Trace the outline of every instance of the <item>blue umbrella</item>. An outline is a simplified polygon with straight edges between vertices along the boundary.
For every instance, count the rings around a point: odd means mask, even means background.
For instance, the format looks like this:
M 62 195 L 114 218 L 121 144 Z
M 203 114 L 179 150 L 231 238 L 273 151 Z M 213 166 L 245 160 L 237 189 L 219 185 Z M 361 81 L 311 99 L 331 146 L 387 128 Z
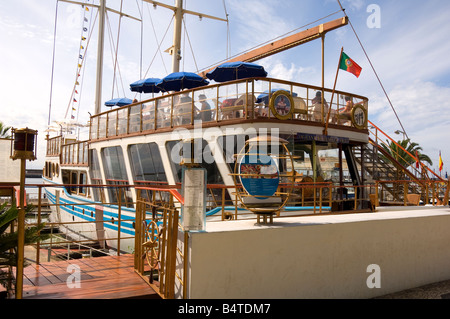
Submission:
M 257 64 L 246 62 L 242 62 L 238 61 L 236 62 L 228 62 L 218 66 L 212 71 L 206 74 L 206 77 L 217 82 L 223 82 L 240 79 L 254 77 L 267 77 L 267 73 L 264 69 L 264 67 Z
M 269 100 L 269 90 L 267 90 L 265 91 L 257 97 L 256 103 L 260 103 L 263 102 L 266 104 L 268 104 Z M 275 89 L 271 89 L 270 92 L 272 94 L 280 90 L 285 91 L 291 93 L 291 91 L 285 89 L 281 89 L 273 88 Z M 291 96 L 296 97 L 297 95 L 294 91 Z
M 105 106 L 111 107 L 114 106 L 123 106 L 128 105 L 133 103 L 134 102 L 130 99 L 126 98 L 116 98 L 105 102 Z
M 180 91 L 184 89 L 189 89 L 204 86 L 210 83 L 197 74 L 190 72 L 176 72 L 171 74 L 170 74 L 157 83 L 157 86 L 161 89 L 165 91 Z
M 140 80 L 130 84 L 130 90 L 134 92 L 145 93 L 157 93 L 161 92 L 161 89 L 156 85 L 162 80 L 158 78 L 148 78 L 146 79 Z

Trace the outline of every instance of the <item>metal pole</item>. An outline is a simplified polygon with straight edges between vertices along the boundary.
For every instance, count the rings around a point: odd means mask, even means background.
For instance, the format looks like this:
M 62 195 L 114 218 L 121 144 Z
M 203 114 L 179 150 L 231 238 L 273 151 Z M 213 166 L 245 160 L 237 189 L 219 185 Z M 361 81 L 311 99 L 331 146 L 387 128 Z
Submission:
M 183 0 L 176 0 L 175 23 L 174 27 L 173 44 L 172 67 L 172 72 L 179 72 L 180 61 L 181 59 L 181 35 L 182 31 L 183 9 Z
M 121 213 L 121 204 L 122 206 L 121 200 L 122 192 L 122 188 L 119 187 L 118 190 L 119 190 L 118 203 L 118 232 L 117 251 L 117 256 L 120 256 L 121 240 L 121 218 L 122 218 Z
M 42 198 L 41 200 L 42 194 L 42 188 L 43 187 L 39 186 L 38 191 L 38 215 L 37 224 L 40 225 L 41 223 L 41 214 Z M 39 265 L 40 263 L 40 241 L 37 242 L 36 251 L 36 264 Z M 40 232 L 39 233 L 40 235 Z
M 333 90 L 331 99 L 329 109 L 327 113 L 325 127 L 324 131 L 324 135 L 327 135 L 328 125 L 329 119 L 331 112 L 333 100 L 334 98 L 337 81 L 340 68 L 340 62 L 342 58 L 343 51 L 343 47 L 342 46 L 340 55 L 337 69 L 336 74 Z M 337 108 L 337 118 L 339 118 L 339 108 Z
M 101 113 L 102 86 L 103 70 L 103 60 L 104 40 L 105 18 L 106 9 L 105 0 L 100 0 L 99 15 L 99 29 L 98 44 L 97 57 L 96 82 L 95 105 L 95 114 Z
M 322 34 L 322 76 L 322 92 L 321 99 L 322 97 L 321 103 L 322 107 L 321 112 L 322 124 L 324 120 L 324 105 L 325 99 L 324 95 L 325 81 L 324 77 L 325 77 L 324 73 L 325 61 L 325 34 Z
M 23 291 L 23 272 L 24 256 L 25 234 L 25 177 L 26 163 L 26 159 L 21 159 L 21 165 L 20 188 L 19 208 L 18 219 L 18 237 L 17 258 L 16 281 L 16 299 L 22 299 Z

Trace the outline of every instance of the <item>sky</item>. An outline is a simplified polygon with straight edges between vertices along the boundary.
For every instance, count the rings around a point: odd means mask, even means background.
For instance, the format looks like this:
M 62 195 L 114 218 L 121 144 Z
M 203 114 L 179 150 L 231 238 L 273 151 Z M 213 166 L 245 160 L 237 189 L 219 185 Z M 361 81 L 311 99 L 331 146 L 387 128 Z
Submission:
M 332 89 L 341 48 L 364 69 L 358 79 L 348 72 L 339 72 L 336 89 L 369 97 L 369 120 L 394 139 L 403 140 L 403 134 L 394 134 L 396 130 L 404 131 L 413 142 L 418 143 L 433 162 L 432 168 L 438 173 L 439 151 L 444 162 L 443 176 L 450 168 L 450 27 L 448 17 L 450 13 L 450 1 L 442 0 L 423 1 L 413 0 L 340 0 L 357 35 L 349 25 L 328 33 L 325 42 L 325 86 Z M 72 112 L 79 122 L 86 123 L 94 108 L 94 93 L 97 37 L 95 23 L 95 8 L 88 11 L 77 5 L 49 0 L 0 1 L 0 32 L 2 39 L 0 54 L 0 74 L 1 120 L 5 125 L 17 128 L 27 127 L 38 130 L 38 159 L 26 165 L 30 168 L 42 168 L 45 158 L 45 129 Z M 183 57 L 180 68 L 185 71 L 196 72 L 293 30 L 300 30 L 344 16 L 337 0 L 183 0 L 186 9 L 224 18 L 227 14 L 229 23 L 186 15 L 185 21 L 188 31 L 183 34 Z M 129 90 L 129 84 L 142 78 L 153 77 L 161 78 L 171 72 L 171 57 L 163 51 L 171 46 L 172 36 L 171 11 L 161 7 L 156 8 L 140 0 L 124 0 L 107 0 L 108 6 L 138 18 L 143 16 L 143 22 L 124 17 L 119 19 L 117 14 L 108 13 L 105 51 L 103 102 L 112 98 L 121 97 L 144 99 Z M 271 77 L 321 86 L 321 40 L 316 40 L 259 61 Z M 83 82 L 74 108 L 71 103 L 80 53 L 84 56 L 81 78 Z M 81 35 L 92 33 L 92 40 L 82 42 Z M 175 0 L 159 0 L 172 6 Z M 80 0 L 97 4 L 98 0 Z M 88 47 L 80 51 L 80 44 Z M 121 35 L 117 46 L 117 34 Z

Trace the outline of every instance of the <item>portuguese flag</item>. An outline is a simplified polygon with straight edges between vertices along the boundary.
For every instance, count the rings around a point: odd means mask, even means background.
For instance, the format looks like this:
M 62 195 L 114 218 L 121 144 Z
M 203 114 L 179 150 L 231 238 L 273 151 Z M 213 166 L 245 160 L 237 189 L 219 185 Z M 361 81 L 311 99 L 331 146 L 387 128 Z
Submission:
M 357 77 L 359 77 L 360 73 L 361 73 L 362 69 L 359 65 L 350 58 L 343 52 L 342 53 L 340 61 L 340 65 L 339 68 L 345 71 L 349 72 L 353 74 Z

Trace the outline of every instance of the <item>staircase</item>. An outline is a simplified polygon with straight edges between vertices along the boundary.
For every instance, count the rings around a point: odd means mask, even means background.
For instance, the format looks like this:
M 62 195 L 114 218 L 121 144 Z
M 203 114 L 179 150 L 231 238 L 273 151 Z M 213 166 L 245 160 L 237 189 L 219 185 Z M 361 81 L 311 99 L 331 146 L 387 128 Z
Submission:
M 415 183 L 407 183 L 408 187 L 407 193 L 417 193 L 417 189 L 416 183 L 420 183 L 422 182 L 413 175 L 408 169 L 404 167 L 388 154 L 381 146 L 370 139 L 368 144 L 353 148 L 353 152 L 357 165 L 364 168 L 364 184 L 374 184 L 378 181 L 415 181 Z M 393 200 L 401 203 L 404 199 L 403 193 L 405 193 L 404 184 L 392 183 L 383 183 L 383 190 L 388 193 L 389 197 Z
M 353 157 L 358 167 L 362 168 L 364 179 L 362 183 L 366 185 L 375 183 L 382 181 L 381 186 L 384 196 L 394 201 L 403 202 L 405 197 L 409 194 L 421 194 L 422 200 L 428 199 L 428 195 L 423 191 L 431 185 L 432 180 L 436 181 L 444 182 L 444 180 L 426 167 L 425 165 L 421 164 L 421 170 L 417 169 L 414 164 L 408 167 L 404 166 L 382 147 L 384 143 L 379 136 L 396 143 L 394 140 L 382 131 L 373 123 L 369 122 L 372 127 L 374 127 L 375 131 L 370 131 L 369 144 L 359 146 L 353 148 Z M 408 153 L 412 158 L 417 159 L 413 155 Z

